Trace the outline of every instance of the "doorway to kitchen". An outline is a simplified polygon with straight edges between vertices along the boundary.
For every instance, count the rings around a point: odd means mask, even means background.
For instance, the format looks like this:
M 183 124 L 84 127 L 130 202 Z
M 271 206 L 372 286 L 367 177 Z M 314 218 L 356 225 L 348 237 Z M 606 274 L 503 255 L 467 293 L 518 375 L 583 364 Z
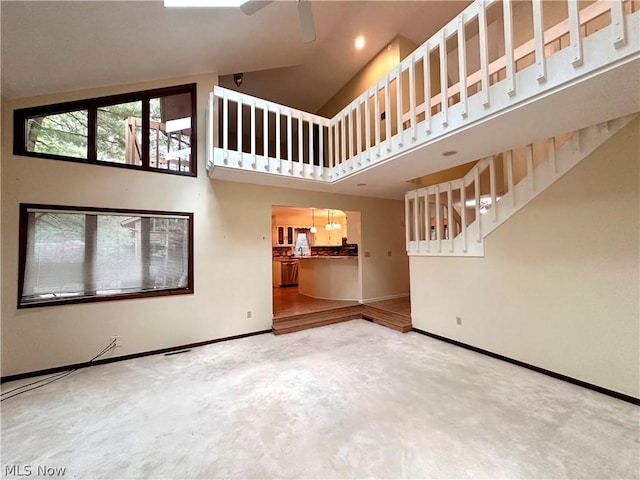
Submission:
M 284 333 L 359 317 L 359 309 L 362 298 L 362 279 L 359 252 L 360 240 L 360 213 L 333 209 L 312 207 L 272 206 L 272 280 L 273 302 L 273 329 L 275 333 Z

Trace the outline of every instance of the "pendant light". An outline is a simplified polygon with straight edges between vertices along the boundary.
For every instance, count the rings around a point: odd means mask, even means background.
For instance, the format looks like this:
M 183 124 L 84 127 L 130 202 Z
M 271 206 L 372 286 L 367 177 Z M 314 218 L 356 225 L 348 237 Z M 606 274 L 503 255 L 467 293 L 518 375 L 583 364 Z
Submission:
M 315 215 L 314 217 L 315 210 L 316 209 L 312 208 L 312 227 L 310 228 L 310 232 L 314 234 L 317 232 L 317 228 L 315 226 Z
M 330 231 L 333 229 L 332 224 L 330 218 L 330 210 L 327 209 L 327 223 L 325 226 L 325 230 Z

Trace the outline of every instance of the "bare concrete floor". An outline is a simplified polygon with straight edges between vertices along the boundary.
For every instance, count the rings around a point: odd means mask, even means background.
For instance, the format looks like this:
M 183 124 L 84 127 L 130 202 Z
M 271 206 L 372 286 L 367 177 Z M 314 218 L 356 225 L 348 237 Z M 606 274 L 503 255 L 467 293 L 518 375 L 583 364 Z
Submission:
M 8 478 L 7 465 L 31 466 L 34 479 L 37 466 L 66 468 L 64 478 L 94 479 L 179 478 L 639 478 L 640 414 L 639 407 L 413 333 L 404 334 L 360 320 L 279 336 L 269 334 L 202 347 L 181 355 L 149 357 L 82 370 L 54 384 L 2 402 L 2 475 Z M 3 392 L 21 383 L 14 382 L 2 386 Z

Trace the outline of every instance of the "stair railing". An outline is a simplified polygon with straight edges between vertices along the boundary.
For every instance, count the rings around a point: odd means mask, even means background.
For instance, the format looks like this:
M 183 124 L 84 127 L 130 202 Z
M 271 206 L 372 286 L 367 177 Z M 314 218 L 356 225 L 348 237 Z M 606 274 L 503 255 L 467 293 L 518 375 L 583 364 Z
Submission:
M 548 138 L 481 159 L 462 178 L 430 186 L 423 187 L 405 194 L 406 247 L 409 255 L 484 256 L 484 238 L 599 147 L 636 118 L 638 114 L 632 114 L 572 132 Z

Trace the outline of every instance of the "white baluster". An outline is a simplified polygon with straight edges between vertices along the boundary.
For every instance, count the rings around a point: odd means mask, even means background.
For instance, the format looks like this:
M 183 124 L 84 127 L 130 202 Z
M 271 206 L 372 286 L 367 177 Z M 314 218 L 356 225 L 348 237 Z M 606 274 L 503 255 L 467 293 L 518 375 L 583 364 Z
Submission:
M 448 182 L 447 191 L 447 222 L 448 238 L 450 242 L 450 253 L 454 253 L 455 224 L 455 219 L 453 213 L 452 191 L 452 187 L 451 182 Z
M 292 172 L 293 159 L 292 155 L 293 151 L 293 139 L 292 118 L 292 114 L 289 109 L 287 112 L 287 162 L 289 166 L 289 171 Z
M 414 227 L 415 243 L 416 249 L 415 247 L 416 253 L 420 251 L 420 244 L 419 221 L 419 199 L 418 192 L 417 190 L 413 192 L 414 196 L 414 207 L 413 211 L 414 215 L 413 214 Z
M 429 188 L 425 188 L 425 218 L 426 240 L 427 240 L 426 247 L 427 253 L 430 253 L 431 231 L 430 207 L 429 202 Z
M 401 148 L 404 144 L 404 136 L 403 113 L 403 97 L 402 74 L 402 65 L 400 64 L 397 69 L 396 86 L 396 93 L 397 123 L 398 145 Z
M 380 149 L 381 137 L 380 126 L 381 118 L 379 102 L 379 83 L 377 83 L 375 87 L 374 98 L 374 123 L 376 152 L 376 156 L 380 157 L 381 154 Z
M 489 162 L 490 187 L 491 203 L 492 221 L 497 223 L 497 193 L 496 184 L 495 161 L 495 156 L 491 155 Z
M 341 118 L 341 149 L 342 153 L 341 158 L 341 167 L 340 169 L 343 173 L 345 170 L 345 165 L 347 156 L 346 143 L 347 143 L 346 136 L 346 128 L 345 124 L 346 114 L 343 109 L 343 112 Z
M 442 208 L 440 194 L 440 186 L 436 185 L 435 190 L 435 194 L 436 222 L 436 236 L 438 251 L 440 254 L 442 247 Z
M 424 101 L 425 117 L 426 133 L 431 134 L 431 90 L 430 67 L 430 50 L 428 45 L 429 44 L 425 45 L 425 50 L 423 62 L 424 80 Z
M 282 158 L 281 153 L 281 127 L 280 108 L 276 108 L 275 115 L 275 152 L 276 158 L 280 162 Z
M 464 11 L 460 15 L 458 29 L 458 50 L 459 72 L 459 91 L 462 117 L 467 117 L 468 113 L 467 88 L 466 55 L 465 25 Z
M 348 136 L 349 146 L 349 158 L 351 161 L 350 166 L 353 170 L 354 155 L 355 157 L 354 148 L 354 125 L 353 104 L 349 106 L 349 132 Z
M 445 29 L 442 29 L 439 47 L 440 61 L 440 71 L 441 77 L 440 81 L 441 85 L 441 104 L 442 124 L 445 128 L 448 124 L 448 91 L 447 57 L 446 40 L 446 36 Z
M 462 180 L 460 189 L 461 207 L 461 230 L 463 241 L 463 253 L 467 253 L 467 238 L 466 215 L 466 189 L 464 180 Z
M 415 142 L 417 138 L 417 130 L 416 107 L 416 94 L 415 69 L 415 55 L 412 54 L 410 63 L 409 68 L 409 92 L 410 114 L 410 119 L 412 130 L 412 135 L 411 139 Z
M 507 93 L 511 96 L 515 94 L 515 71 L 514 64 L 513 41 L 513 20 L 511 0 L 503 0 L 503 6 L 504 28 L 506 76 Z
M 302 176 L 304 173 L 304 166 L 303 133 L 303 118 L 302 114 L 298 114 L 298 152 L 299 174 Z
M 324 171 L 325 166 L 324 155 L 324 125 L 320 124 L 318 125 L 319 131 L 319 162 L 320 171 Z
M 537 68 L 536 79 L 540 82 L 546 81 L 546 61 L 544 49 L 544 39 L 543 12 L 542 1 L 538 0 L 532 1 L 533 13 L 534 39 L 535 50 L 536 68 Z
M 570 42 L 572 54 L 571 64 L 575 67 L 577 67 L 583 64 L 582 39 L 580 33 L 580 28 L 578 4 L 577 0 L 568 0 L 568 16 L 570 35 Z
M 240 97 L 239 95 L 237 105 L 237 140 L 238 162 L 238 166 L 242 167 L 243 161 L 243 151 L 242 144 L 243 136 L 242 125 L 243 127 L 242 116 L 243 104 L 241 95 Z
M 515 207 L 516 205 L 516 196 L 515 198 L 516 193 L 514 187 L 513 159 L 513 154 L 512 150 L 508 150 L 508 151 L 504 153 L 506 163 L 507 173 L 507 180 L 508 190 L 511 194 L 512 202 L 512 206 Z
M 371 159 L 371 130 L 370 113 L 370 109 L 369 105 L 370 101 L 370 96 L 371 95 L 367 94 L 365 105 L 365 128 L 366 154 L 366 159 L 368 163 Z
M 269 132 L 268 111 L 268 107 L 266 104 L 263 108 L 263 155 L 265 159 L 265 164 L 268 172 L 269 168 L 270 163 L 268 147 Z M 282 165 L 278 164 L 277 171 L 281 174 L 281 166 Z
M 391 122 L 390 99 L 390 78 L 387 74 L 385 81 L 384 87 L 385 91 L 384 97 L 385 103 L 385 122 L 386 142 L 387 146 L 386 149 L 388 153 L 391 152 Z
M 314 160 L 315 162 L 314 156 L 315 150 L 313 144 L 313 137 L 314 139 L 313 128 L 312 120 L 313 119 L 309 118 L 308 125 L 308 137 L 309 147 L 308 151 L 309 157 L 309 162 L 310 172 L 314 172 Z
M 487 108 L 490 104 L 489 93 L 489 88 L 490 84 L 489 80 L 488 63 L 488 40 L 486 14 L 486 4 L 485 0 L 477 0 L 478 8 L 479 40 L 481 76 L 482 100 L 482 105 Z
M 482 242 L 482 226 L 480 208 L 480 172 L 477 164 L 474 168 L 474 182 L 475 204 L 475 218 L 477 223 L 478 229 L 478 234 L 477 241 L 478 243 Z
M 226 166 L 228 164 L 229 140 L 229 128 L 228 124 L 229 116 L 228 97 L 228 93 L 225 91 L 223 94 L 223 161 Z
M 334 166 L 334 159 L 333 136 L 333 130 L 334 126 L 333 121 L 330 121 L 328 127 L 328 139 L 327 143 L 328 151 L 328 168 L 332 169 Z M 331 174 L 330 177 L 331 179 Z
M 217 130 L 214 130 L 214 118 L 217 118 L 217 111 L 216 107 L 217 103 L 217 99 L 213 91 L 209 93 L 207 116 L 206 144 L 207 148 L 207 165 L 213 165 L 214 153 L 212 148 L 219 146 L 218 141 L 218 135 Z
M 619 48 L 625 45 L 627 41 L 626 39 L 625 18 L 624 16 L 622 0 L 611 0 L 611 22 L 613 34 L 613 43 L 616 48 Z
M 334 124 L 334 151 L 334 162 L 333 167 L 335 167 L 337 173 L 339 167 L 338 166 L 340 162 L 340 137 L 338 129 L 338 123 L 341 122 L 339 118 Z
M 251 101 L 251 109 L 250 113 L 251 125 L 251 136 L 250 140 L 251 144 L 251 151 L 252 163 L 251 165 L 254 170 L 257 166 L 256 159 L 256 106 L 255 101 Z
M 411 242 L 410 235 L 410 227 L 411 223 L 410 208 L 410 192 L 405 194 L 405 227 L 406 249 L 407 253 L 410 254 L 410 240 Z
M 356 150 L 358 158 L 358 165 L 361 166 L 362 164 L 362 131 L 361 110 L 361 106 L 359 98 L 357 101 L 356 113 L 357 117 L 356 126 L 357 124 L 357 143 Z

